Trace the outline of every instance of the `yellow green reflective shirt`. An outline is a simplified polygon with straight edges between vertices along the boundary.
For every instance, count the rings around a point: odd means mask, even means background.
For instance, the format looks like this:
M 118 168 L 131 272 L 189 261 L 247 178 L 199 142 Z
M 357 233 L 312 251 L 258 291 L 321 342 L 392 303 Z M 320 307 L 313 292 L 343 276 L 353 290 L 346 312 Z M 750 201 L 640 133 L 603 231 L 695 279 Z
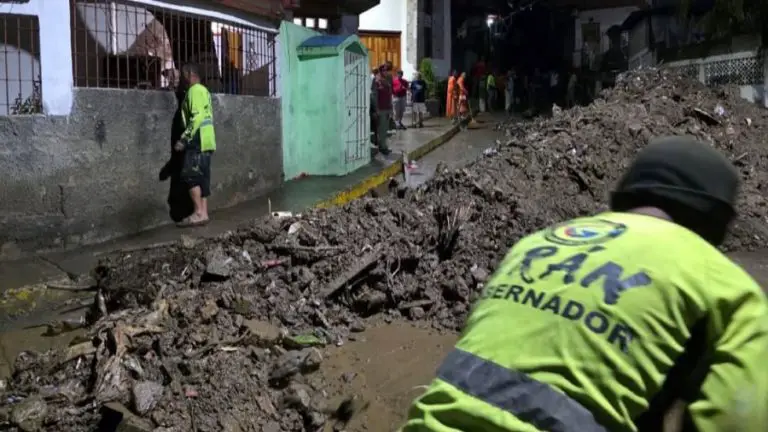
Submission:
M 702 337 L 706 372 L 688 411 L 699 432 L 763 432 L 768 430 L 768 304 L 759 286 L 748 274 L 700 237 L 680 226 L 655 217 L 625 213 L 609 213 L 573 220 L 523 238 L 510 251 L 492 278 L 488 281 L 455 348 L 507 369 L 517 371 L 568 396 L 593 414 L 596 421 L 610 432 L 636 431 L 635 420 L 649 408 L 650 401 L 661 392 L 665 379 L 695 333 Z M 540 431 L 506 411 L 464 392 L 447 381 L 437 378 L 426 392 L 413 403 L 404 431 Z M 492 396 L 494 383 L 474 383 L 487 393 Z
M 198 83 L 189 87 L 182 103 L 182 117 L 185 128 L 181 140 L 189 146 L 199 147 L 199 151 L 216 151 L 216 146 L 215 133 L 213 123 L 213 116 L 211 95 L 205 86 Z

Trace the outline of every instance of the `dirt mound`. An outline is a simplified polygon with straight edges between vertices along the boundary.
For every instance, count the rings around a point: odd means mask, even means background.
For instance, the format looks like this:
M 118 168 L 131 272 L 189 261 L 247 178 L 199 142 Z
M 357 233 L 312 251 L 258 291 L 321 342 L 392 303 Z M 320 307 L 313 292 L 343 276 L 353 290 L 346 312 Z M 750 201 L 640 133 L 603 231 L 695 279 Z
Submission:
M 664 71 L 646 71 L 625 76 L 604 98 L 587 107 L 555 112 L 553 118 L 501 125 L 497 153 L 458 171 L 438 170 L 439 176 L 419 189 L 377 199 L 363 199 L 339 209 L 313 211 L 281 219 L 267 218 L 214 240 L 198 242 L 188 238 L 175 247 L 133 252 L 105 260 L 93 273 L 97 293 L 89 334 L 62 352 L 25 353 L 17 359 L 15 375 L 0 389 L 8 402 L 0 412 L 0 421 L 23 430 L 92 430 L 97 423 L 105 430 L 127 421 L 139 430 L 183 431 L 247 431 L 316 430 L 335 422 L 340 428 L 363 403 L 352 394 L 341 403 L 332 403 L 322 378 L 312 372 L 321 364 L 326 348 L 342 344 L 375 320 L 411 320 L 436 329 L 455 331 L 461 326 L 469 305 L 508 247 L 524 234 L 562 220 L 604 209 L 608 190 L 635 153 L 654 135 L 691 134 L 718 147 L 736 162 L 745 178 L 744 213 L 727 247 L 734 249 L 758 248 L 768 235 L 763 227 L 766 154 L 761 138 L 768 132 L 767 112 L 740 100 L 730 89 L 714 91 Z
M 740 98 L 738 87 L 709 88 L 694 80 L 685 79 L 668 70 L 647 70 L 622 76 L 616 87 L 603 92 L 603 98 L 588 106 L 565 111 L 557 109 L 552 118 L 507 128 L 507 175 L 499 177 L 502 189 L 512 189 L 528 195 L 522 201 L 537 207 L 550 216 L 549 222 L 594 212 L 597 204 L 605 207 L 610 189 L 638 150 L 646 145 L 650 138 L 665 135 L 692 135 L 714 146 L 728 156 L 740 170 L 744 181 L 740 206 L 740 218 L 725 246 L 726 250 L 762 249 L 768 236 L 765 226 L 766 207 L 765 190 L 768 185 L 768 149 L 765 138 L 768 127 L 768 111 Z M 498 169 L 504 164 L 490 163 Z

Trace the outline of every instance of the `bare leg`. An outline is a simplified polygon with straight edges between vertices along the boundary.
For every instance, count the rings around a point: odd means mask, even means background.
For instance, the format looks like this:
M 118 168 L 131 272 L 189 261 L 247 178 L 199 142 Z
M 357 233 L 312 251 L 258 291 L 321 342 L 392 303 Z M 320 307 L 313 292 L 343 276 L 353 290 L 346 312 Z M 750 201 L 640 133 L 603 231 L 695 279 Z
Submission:
M 194 222 L 198 222 L 206 219 L 207 215 L 204 213 L 205 209 L 205 205 L 201 196 L 201 189 L 198 185 L 190 189 L 189 193 L 194 205 L 194 213 L 189 217 L 190 221 Z
M 209 219 L 208 206 L 208 202 L 207 198 L 203 198 L 201 199 L 202 203 L 202 215 L 205 220 Z

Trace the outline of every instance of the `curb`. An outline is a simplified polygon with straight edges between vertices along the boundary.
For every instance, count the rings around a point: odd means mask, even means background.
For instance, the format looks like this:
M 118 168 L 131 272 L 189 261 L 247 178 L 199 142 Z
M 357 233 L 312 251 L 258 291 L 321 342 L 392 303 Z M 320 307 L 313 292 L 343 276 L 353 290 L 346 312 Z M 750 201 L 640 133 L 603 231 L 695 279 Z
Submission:
M 337 193 L 330 198 L 320 201 L 313 206 L 315 208 L 327 208 L 341 206 L 345 205 L 368 194 L 371 190 L 375 189 L 385 183 L 391 178 L 403 172 L 403 164 L 402 159 L 398 159 L 390 165 L 378 172 L 364 179 L 358 183 L 342 191 Z M 431 152 L 444 144 L 456 135 L 460 129 L 460 125 L 455 125 L 439 136 L 413 150 L 408 153 L 408 160 L 419 160 Z

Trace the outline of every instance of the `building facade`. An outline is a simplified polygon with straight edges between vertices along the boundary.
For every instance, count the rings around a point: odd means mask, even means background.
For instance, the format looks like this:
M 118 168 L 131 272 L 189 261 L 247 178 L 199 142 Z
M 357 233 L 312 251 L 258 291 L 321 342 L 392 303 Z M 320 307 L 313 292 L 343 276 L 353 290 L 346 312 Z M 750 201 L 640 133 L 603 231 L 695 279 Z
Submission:
M 379 5 L 361 14 L 359 18 L 359 36 L 368 48 L 371 66 L 379 65 L 386 61 L 392 61 L 396 68 L 403 71 L 405 76 L 409 79 L 418 69 L 419 62 L 424 58 L 431 58 L 436 76 L 444 79 L 449 75 L 451 66 L 451 0 L 381 0 Z
M 0 3 L 0 56 L 10 73 L 0 73 L 0 167 L 4 174 L 0 183 L 0 260 L 42 250 L 69 248 L 142 231 L 169 222 L 168 208 L 177 193 L 157 176 L 171 156 L 171 144 L 179 135 L 176 87 L 181 65 L 189 61 L 200 64 L 204 83 L 212 90 L 218 149 L 214 159 L 212 208 L 229 207 L 278 187 L 283 182 L 279 92 L 278 27 L 284 13 L 276 0 L 240 1 L 242 7 L 262 11 L 262 16 L 233 7 L 235 0 L 210 2 L 142 0 L 58 0 L 30 0 L 24 3 Z

